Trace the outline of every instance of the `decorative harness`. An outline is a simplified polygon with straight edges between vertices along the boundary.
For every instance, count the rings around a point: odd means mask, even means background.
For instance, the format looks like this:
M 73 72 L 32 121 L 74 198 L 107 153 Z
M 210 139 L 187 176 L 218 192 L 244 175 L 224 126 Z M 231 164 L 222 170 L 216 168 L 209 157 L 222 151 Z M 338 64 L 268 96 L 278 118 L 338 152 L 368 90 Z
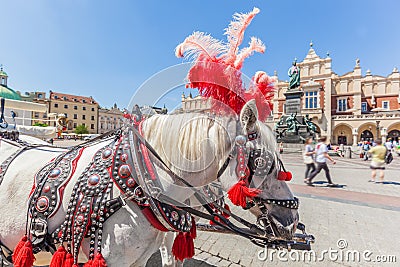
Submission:
M 210 188 L 205 187 L 206 194 L 195 188 L 182 178 L 173 173 L 160 157 L 134 127 L 127 127 L 121 130 L 98 137 L 93 142 L 109 137 L 110 143 L 97 151 L 90 163 L 79 177 L 73 189 L 63 223 L 49 234 L 48 221 L 59 209 L 65 188 L 76 170 L 77 163 L 85 148 L 86 143 L 61 154 L 41 169 L 36 175 L 29 201 L 30 227 L 27 231 L 28 236 L 31 236 L 35 254 L 42 250 L 55 252 L 55 244 L 67 243 L 67 249 L 76 265 L 82 240 L 86 237 L 90 239 L 89 260 L 94 260 L 96 255 L 101 255 L 103 224 L 109 217 L 126 204 L 125 200 L 134 201 L 154 227 L 162 231 L 174 231 L 188 235 L 195 227 L 192 215 L 207 219 L 212 222 L 213 226 L 199 225 L 199 229 L 234 233 L 249 239 L 259 246 L 295 247 L 299 249 L 309 249 L 314 237 L 305 234 L 303 225 L 299 224 L 298 228 L 304 233 L 294 241 L 281 240 L 276 233 L 265 203 L 292 209 L 298 209 L 298 199 L 286 200 L 254 198 L 250 206 L 256 204 L 264 213 L 255 225 L 234 214 L 216 196 Z M 250 185 L 253 175 L 261 175 L 270 174 L 275 168 L 274 156 L 270 151 L 254 150 L 247 154 L 244 146 L 246 138 L 242 136 L 218 172 L 218 178 L 224 173 L 232 157 L 236 156 L 238 161 L 237 171 L 239 179 L 246 179 L 246 184 Z M 193 209 L 186 203 L 181 203 L 163 194 L 163 188 L 154 166 L 161 168 L 176 181 L 192 189 L 196 198 L 202 203 L 207 213 Z M 4 162 L 0 171 L 0 182 L 11 161 L 28 147 L 24 146 Z M 121 193 L 119 197 L 113 198 L 112 191 L 114 183 Z M 245 228 L 236 227 L 228 218 L 229 216 L 244 226 Z M 278 159 L 278 165 L 284 170 L 282 162 Z M 254 134 L 247 139 L 257 138 Z

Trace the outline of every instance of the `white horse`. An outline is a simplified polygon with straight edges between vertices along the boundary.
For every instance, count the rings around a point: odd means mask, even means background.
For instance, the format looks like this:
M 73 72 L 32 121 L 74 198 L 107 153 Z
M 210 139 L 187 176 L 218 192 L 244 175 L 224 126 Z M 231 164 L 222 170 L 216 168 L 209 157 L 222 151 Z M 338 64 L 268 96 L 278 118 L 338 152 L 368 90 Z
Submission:
M 273 135 L 269 128 L 257 120 L 257 111 L 253 102 L 244 106 L 241 115 L 240 122 L 233 117 L 213 118 L 199 114 L 156 115 L 146 120 L 142 125 L 143 135 L 166 163 L 172 171 L 194 186 L 206 185 L 215 180 L 219 169 L 226 159 L 234 146 L 234 137 L 239 134 L 258 133 L 258 140 L 249 144 L 254 148 L 260 148 L 270 151 L 275 155 L 276 145 Z M 23 152 L 10 163 L 0 186 L 0 241 L 9 248 L 14 248 L 25 232 L 28 206 L 27 201 L 33 182 L 33 177 L 43 166 L 66 150 L 62 148 L 48 147 L 39 147 Z M 108 266 L 144 266 L 152 254 L 158 250 L 164 239 L 165 233 L 155 229 L 146 219 L 137 205 L 127 200 L 127 204 L 105 221 L 103 229 L 102 252 Z M 95 152 L 112 141 L 109 139 L 85 148 L 77 164 L 76 171 L 65 189 L 61 207 L 49 221 L 49 232 L 54 231 L 64 220 L 73 187 L 79 177 L 85 170 Z M 253 181 L 262 191 L 260 195 L 261 199 L 293 199 L 293 196 L 285 182 L 276 179 L 278 163 L 274 165 L 276 169 L 268 175 Z M 297 210 L 285 208 L 270 204 L 265 204 L 273 218 L 281 236 L 287 238 L 293 236 L 298 220 Z M 162 170 L 158 169 L 159 175 L 163 177 L 163 185 L 169 195 L 182 202 L 192 195 L 192 191 L 184 187 L 176 185 L 176 181 L 171 180 L 168 176 L 164 177 Z M 235 170 L 238 163 L 233 157 L 220 179 L 225 192 L 238 180 Z M 0 150 L 0 162 L 4 161 L 13 153 L 17 151 L 18 147 L 2 140 Z M 36 257 L 35 265 L 48 265 L 52 254 L 41 252 Z M 88 240 L 84 239 L 79 262 L 85 262 L 89 254 Z M 121 194 L 115 185 L 112 190 L 115 197 Z M 256 207 L 253 211 L 257 216 L 261 213 Z

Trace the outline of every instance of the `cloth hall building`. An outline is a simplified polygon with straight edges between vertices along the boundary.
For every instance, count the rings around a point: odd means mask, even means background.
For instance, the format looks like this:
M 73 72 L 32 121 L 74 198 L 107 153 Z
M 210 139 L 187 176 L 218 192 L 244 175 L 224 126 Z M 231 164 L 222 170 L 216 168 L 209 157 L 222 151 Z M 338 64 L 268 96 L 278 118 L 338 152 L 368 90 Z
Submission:
M 303 115 L 308 114 L 319 129 L 322 135 L 327 135 L 332 144 L 354 145 L 361 141 L 368 141 L 380 138 L 384 141 L 389 138 L 399 141 L 400 129 L 400 74 L 397 68 L 393 69 L 392 73 L 385 77 L 371 74 L 367 69 L 366 75 L 362 75 L 359 58 L 355 61 L 354 69 L 343 75 L 336 74 L 331 68 L 332 60 L 329 56 L 322 58 L 317 54 L 310 43 L 310 48 L 304 60 L 296 64 L 300 68 L 301 78 L 300 90 L 304 93 L 301 100 L 301 111 Z M 268 119 L 267 123 L 271 128 L 285 112 L 285 93 L 288 88 L 288 82 L 279 80 L 275 72 L 277 91 L 274 96 L 274 107 L 272 117 Z

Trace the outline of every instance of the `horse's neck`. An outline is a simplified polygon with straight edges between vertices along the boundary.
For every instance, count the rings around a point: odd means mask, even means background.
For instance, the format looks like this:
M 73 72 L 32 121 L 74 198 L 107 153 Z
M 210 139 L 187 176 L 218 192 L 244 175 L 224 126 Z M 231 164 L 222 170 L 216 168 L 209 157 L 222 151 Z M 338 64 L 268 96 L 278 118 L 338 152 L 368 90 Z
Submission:
M 146 139 L 173 171 L 180 176 L 185 178 L 191 185 L 198 186 L 208 184 L 216 179 L 217 174 L 219 167 L 229 154 L 231 143 L 230 136 L 228 132 L 228 120 L 219 122 L 201 114 L 180 114 L 176 115 L 157 115 L 150 118 L 143 123 L 143 134 Z

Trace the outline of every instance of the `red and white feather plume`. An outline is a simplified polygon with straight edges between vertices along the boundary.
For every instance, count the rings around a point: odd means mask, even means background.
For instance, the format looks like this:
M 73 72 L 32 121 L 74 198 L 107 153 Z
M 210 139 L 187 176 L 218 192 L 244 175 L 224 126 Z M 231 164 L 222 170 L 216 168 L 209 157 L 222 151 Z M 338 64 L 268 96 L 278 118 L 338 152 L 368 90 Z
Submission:
M 183 57 L 193 61 L 193 65 L 189 71 L 187 78 L 189 82 L 188 87 L 198 89 L 201 96 L 213 99 L 213 110 L 217 112 L 232 110 L 238 115 L 247 100 L 256 99 L 260 119 L 266 118 L 271 110 L 269 102 L 274 91 L 273 80 L 264 73 L 257 72 L 255 77 L 253 77 L 253 83 L 247 92 L 243 84 L 241 70 L 244 60 L 250 56 L 255 52 L 264 53 L 265 49 L 265 45 L 257 37 L 252 37 L 248 47 L 238 50 L 244 39 L 244 32 L 260 9 L 254 8 L 250 13 L 234 13 L 233 20 L 225 30 L 228 42 L 226 43 L 216 39 L 207 34 L 200 32 L 195 32 L 189 36 L 180 44 L 176 48 L 175 53 L 177 57 Z

